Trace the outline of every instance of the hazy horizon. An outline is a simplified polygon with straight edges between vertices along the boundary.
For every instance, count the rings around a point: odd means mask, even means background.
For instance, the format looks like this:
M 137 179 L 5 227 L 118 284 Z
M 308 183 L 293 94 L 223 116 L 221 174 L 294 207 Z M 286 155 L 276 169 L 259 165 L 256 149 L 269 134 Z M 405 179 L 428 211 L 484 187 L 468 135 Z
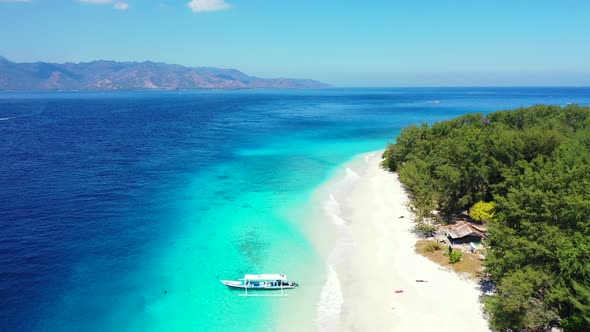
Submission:
M 585 42 L 590 23 L 584 16 L 590 11 L 590 3 L 568 0 L 559 2 L 523 0 L 516 3 L 506 0 L 489 3 L 475 3 L 468 1 L 449 1 L 444 3 L 432 0 L 360 3 L 349 1 L 325 1 L 318 3 L 306 0 L 295 3 L 270 3 L 262 0 L 124 1 L 100 0 L 55 0 L 50 3 L 37 0 L 0 0 L 0 54 L 15 62 L 86 62 L 98 60 L 163 62 L 191 67 L 235 68 L 249 75 L 268 78 L 283 77 L 312 79 L 343 87 L 484 86 L 590 86 L 590 47 Z

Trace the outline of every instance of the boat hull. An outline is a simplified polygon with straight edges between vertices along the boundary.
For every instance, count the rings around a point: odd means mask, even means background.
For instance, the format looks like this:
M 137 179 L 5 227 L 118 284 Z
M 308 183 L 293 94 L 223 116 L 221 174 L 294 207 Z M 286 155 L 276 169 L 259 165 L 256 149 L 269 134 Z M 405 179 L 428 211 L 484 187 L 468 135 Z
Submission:
M 270 283 L 259 284 L 257 285 L 254 283 L 247 285 L 244 284 L 240 281 L 225 280 L 221 280 L 221 282 L 228 287 L 233 289 L 252 290 L 279 290 L 292 289 L 298 286 L 297 284 L 291 285 L 275 286 Z

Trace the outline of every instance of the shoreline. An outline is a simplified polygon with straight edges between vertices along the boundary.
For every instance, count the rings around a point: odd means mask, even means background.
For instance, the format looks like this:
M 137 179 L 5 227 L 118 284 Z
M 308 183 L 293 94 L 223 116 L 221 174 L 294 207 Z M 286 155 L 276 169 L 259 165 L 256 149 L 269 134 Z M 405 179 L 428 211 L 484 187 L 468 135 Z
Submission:
M 408 197 L 396 174 L 387 172 L 379 167 L 382 150 L 358 155 L 342 166 L 332 179 L 316 190 L 313 200 L 318 212 L 311 239 L 326 262 L 326 280 L 319 295 L 314 326 L 319 331 L 452 331 L 464 330 L 488 332 L 489 328 L 481 310 L 479 299 L 481 293 L 477 284 L 443 268 L 415 252 L 414 246 L 418 239 L 411 231 L 413 226 L 412 215 L 406 207 Z

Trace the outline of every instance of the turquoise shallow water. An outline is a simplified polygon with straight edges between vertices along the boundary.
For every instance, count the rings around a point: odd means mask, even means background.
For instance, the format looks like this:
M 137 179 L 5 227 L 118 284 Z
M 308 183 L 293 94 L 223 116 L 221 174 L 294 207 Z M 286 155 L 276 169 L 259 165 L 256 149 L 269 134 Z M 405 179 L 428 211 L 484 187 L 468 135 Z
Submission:
M 290 327 L 297 331 L 314 328 L 315 307 L 325 276 L 325 264 L 308 236 L 313 220 L 310 196 L 336 173 L 338 167 L 359 153 L 381 149 L 406 125 L 443 120 L 469 112 L 485 112 L 540 103 L 564 104 L 571 102 L 590 104 L 590 89 L 533 88 L 463 89 L 351 89 L 280 91 L 126 92 L 100 93 L 0 93 L 0 155 L 0 217 L 5 226 L 0 237 L 0 331 L 256 331 Z M 303 285 L 286 298 L 244 298 L 220 285 L 219 280 L 260 272 L 284 272 Z

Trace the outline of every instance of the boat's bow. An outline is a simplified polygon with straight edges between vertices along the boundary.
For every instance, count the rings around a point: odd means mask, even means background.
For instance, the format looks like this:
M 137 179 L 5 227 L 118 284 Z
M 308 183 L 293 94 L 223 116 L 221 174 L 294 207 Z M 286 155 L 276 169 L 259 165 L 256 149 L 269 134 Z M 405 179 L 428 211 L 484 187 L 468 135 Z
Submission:
M 235 288 L 243 288 L 244 286 L 242 282 L 241 281 L 225 280 L 220 280 L 220 282 L 228 287 Z

